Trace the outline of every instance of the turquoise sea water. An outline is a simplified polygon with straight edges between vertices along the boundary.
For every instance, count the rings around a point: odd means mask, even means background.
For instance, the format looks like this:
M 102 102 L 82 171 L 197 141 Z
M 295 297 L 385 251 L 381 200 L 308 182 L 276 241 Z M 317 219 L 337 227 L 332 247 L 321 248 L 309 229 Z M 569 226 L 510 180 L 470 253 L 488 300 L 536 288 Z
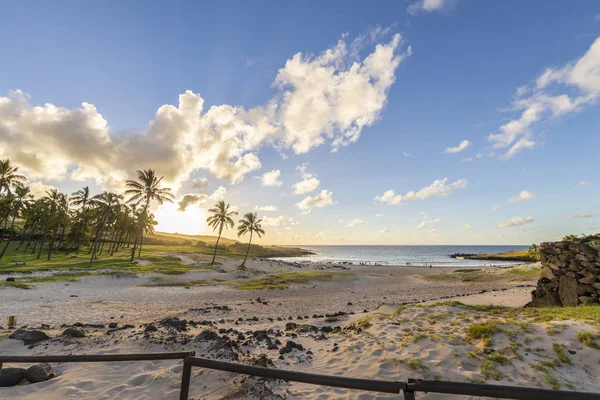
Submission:
M 363 246 L 330 245 L 326 246 L 314 245 L 316 246 L 293 246 L 313 251 L 315 255 L 302 257 L 282 258 L 282 260 L 292 261 L 339 262 L 350 262 L 355 264 L 359 263 L 401 265 L 408 263 L 415 265 L 421 265 L 426 264 L 456 266 L 463 265 L 468 266 L 488 264 L 499 265 L 516 264 L 513 262 L 489 261 L 454 259 L 449 256 L 455 253 L 500 253 L 515 250 L 528 249 L 526 245 L 447 245 L 425 246 L 408 246 L 404 245 L 394 246 L 383 246 L 379 245 Z

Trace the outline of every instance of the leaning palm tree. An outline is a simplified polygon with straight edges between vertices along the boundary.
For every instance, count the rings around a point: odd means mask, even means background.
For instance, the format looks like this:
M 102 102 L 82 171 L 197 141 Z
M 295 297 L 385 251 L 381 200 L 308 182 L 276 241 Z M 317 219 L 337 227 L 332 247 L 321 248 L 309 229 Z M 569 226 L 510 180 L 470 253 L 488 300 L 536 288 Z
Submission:
M 256 233 L 259 238 L 266 233 L 262 228 L 261 225 L 262 220 L 257 218 L 257 213 L 246 213 L 243 218 L 239 221 L 238 230 L 238 236 L 242 236 L 249 232 L 250 236 L 244 260 L 241 265 L 243 268 L 247 259 L 252 239 L 253 233 Z
M 146 215 L 151 201 L 156 201 L 160 204 L 167 202 L 173 202 L 174 197 L 170 188 L 161 188 L 160 185 L 163 177 L 157 178 L 153 169 L 147 169 L 149 170 L 137 171 L 139 181 L 131 180 L 126 180 L 126 184 L 129 188 L 124 194 L 131 196 L 127 202 L 137 205 L 143 204 L 142 215 L 141 221 L 147 221 Z M 139 240 L 140 247 L 138 255 L 138 259 L 141 255 L 142 242 L 144 231 L 140 223 L 139 224 L 131 256 L 131 261 L 133 261 Z
M 214 264 L 219 241 L 223 231 L 223 229 L 233 228 L 234 222 L 231 217 L 238 214 L 238 212 L 234 210 L 230 210 L 230 205 L 221 200 L 212 208 L 208 210 L 212 215 L 206 219 L 209 226 L 213 228 L 213 232 L 218 228 L 219 231 L 217 240 L 215 246 L 214 250 L 213 257 L 211 264 Z
M 87 186 L 77 191 L 72 193 L 69 200 L 71 205 L 74 206 L 79 207 L 78 220 L 75 227 L 75 237 L 74 237 L 76 249 L 76 253 L 78 254 L 87 228 L 92 200 L 88 186 Z
M 91 256 L 89 264 L 91 267 L 99 248 L 98 244 L 100 239 L 104 233 L 106 224 L 109 219 L 112 215 L 120 206 L 120 202 L 123 198 L 123 196 L 110 192 L 104 192 L 93 197 L 92 204 L 97 208 L 98 216 L 98 223 L 96 233 L 91 250 Z
M 11 187 L 19 187 L 23 185 L 26 181 L 26 177 L 18 173 L 18 167 L 12 166 L 9 159 L 0 160 L 0 193 L 4 190 L 11 194 Z
M 11 228 L 15 229 L 14 228 L 15 220 L 24 205 L 26 205 L 32 200 L 34 196 L 30 192 L 30 188 L 22 186 L 15 189 L 16 201 L 13 213 L 11 224 Z

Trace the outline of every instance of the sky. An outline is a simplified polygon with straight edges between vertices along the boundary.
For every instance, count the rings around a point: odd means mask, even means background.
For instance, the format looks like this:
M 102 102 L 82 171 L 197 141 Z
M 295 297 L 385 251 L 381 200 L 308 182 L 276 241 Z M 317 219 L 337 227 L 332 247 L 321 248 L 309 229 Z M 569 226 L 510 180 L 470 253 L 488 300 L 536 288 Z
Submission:
M 95 194 L 105 190 L 120 191 L 137 170 L 152 168 L 176 194 L 175 204 L 153 205 L 161 231 L 208 235 L 207 209 L 222 198 L 243 213 L 256 211 L 263 220 L 264 244 L 527 244 L 559 239 L 568 234 L 600 232 L 600 133 L 600 4 L 596 1 L 535 1 L 415 0 L 298 2 L 246 1 L 199 2 L 193 1 L 20 2 L 0 1 L 0 158 L 8 158 L 26 174 L 33 192 L 41 196 L 51 186 L 68 193 L 87 185 Z

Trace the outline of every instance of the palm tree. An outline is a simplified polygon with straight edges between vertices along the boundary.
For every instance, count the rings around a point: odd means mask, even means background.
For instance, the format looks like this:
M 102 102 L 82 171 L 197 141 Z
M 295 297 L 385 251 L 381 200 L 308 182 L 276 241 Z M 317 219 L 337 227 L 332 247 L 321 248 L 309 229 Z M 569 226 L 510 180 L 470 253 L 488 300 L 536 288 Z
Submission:
M 105 226 L 111 215 L 116 210 L 120 208 L 120 201 L 124 197 L 111 192 L 104 192 L 99 195 L 94 196 L 92 200 L 93 204 L 97 207 L 100 216 L 95 238 L 92 244 L 91 252 L 90 265 L 91 266 L 96 256 L 98 249 L 98 244 L 100 237 L 104 234 Z
M 131 188 L 124 193 L 132 197 L 127 201 L 136 205 L 144 204 L 142 211 L 143 216 L 140 221 L 145 221 L 149 206 L 151 201 L 157 201 L 160 205 L 166 201 L 172 203 L 174 198 L 170 188 L 161 188 L 160 183 L 164 177 L 157 178 L 153 169 L 147 169 L 149 170 L 137 171 L 139 182 L 134 180 L 127 180 L 126 185 Z M 142 242 L 144 231 L 141 225 L 139 225 L 131 256 L 131 261 L 133 261 L 139 237 L 140 248 L 138 255 L 138 259 L 141 255 Z
M 16 199 L 16 203 L 13 211 L 13 215 L 11 223 L 11 229 L 15 228 L 14 227 L 15 220 L 22 206 L 26 205 L 32 200 L 34 196 L 30 192 L 30 188 L 22 186 L 16 188 L 15 191 Z
M 11 187 L 19 187 L 23 185 L 26 181 L 26 177 L 18 173 L 18 167 L 12 166 L 9 159 L 0 160 L 0 193 L 4 190 L 11 194 Z
M 259 238 L 266 233 L 262 228 L 261 225 L 262 220 L 257 218 L 257 213 L 246 213 L 243 218 L 239 221 L 238 230 L 238 237 L 244 235 L 249 232 L 250 236 L 244 260 L 240 267 L 244 267 L 247 259 L 252 239 L 253 233 L 256 233 Z
M 71 194 L 70 203 L 71 205 L 80 207 L 79 218 L 76 225 L 75 231 L 76 252 L 78 253 L 80 249 L 83 237 L 85 233 L 88 224 L 89 212 L 91 200 L 89 187 L 87 186 Z
M 211 264 L 214 264 L 219 241 L 222 234 L 223 229 L 234 228 L 234 222 L 231 217 L 238 214 L 238 212 L 234 210 L 230 210 L 230 205 L 221 200 L 212 208 L 208 210 L 212 215 L 206 219 L 209 226 L 213 228 L 214 232 L 217 228 L 219 229 L 218 238 L 215 245 L 213 257 Z

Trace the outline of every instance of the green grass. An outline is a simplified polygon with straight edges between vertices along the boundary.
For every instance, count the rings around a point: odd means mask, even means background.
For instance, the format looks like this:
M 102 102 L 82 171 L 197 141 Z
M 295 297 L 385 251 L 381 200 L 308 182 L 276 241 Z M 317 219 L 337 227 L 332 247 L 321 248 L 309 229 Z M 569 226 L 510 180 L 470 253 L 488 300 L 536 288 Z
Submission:
M 558 380 L 553 372 L 554 366 L 551 362 L 544 362 L 542 363 L 537 363 L 532 365 L 531 368 L 541 373 L 542 373 L 544 380 L 555 390 L 560 389 L 560 385 Z
M 462 269 L 461 269 L 446 273 L 445 272 L 421 275 L 423 279 L 437 281 L 473 282 L 487 282 L 501 280 L 515 281 L 526 280 L 532 280 L 538 278 L 541 272 L 541 267 L 516 267 L 497 270 Z
M 480 368 L 480 372 L 482 376 L 486 379 L 492 379 L 498 381 L 504 378 L 504 374 L 498 370 L 496 363 L 489 359 L 485 359 L 481 364 Z
M 577 335 L 578 340 L 582 343 L 589 347 L 597 349 L 600 349 L 600 345 L 595 341 L 600 337 L 600 335 L 599 335 L 587 330 L 583 330 L 578 332 Z
M 293 272 L 277 274 L 272 275 L 262 278 L 240 282 L 233 282 L 232 285 L 235 289 L 242 290 L 287 289 L 291 283 L 307 283 L 313 281 L 347 280 L 353 279 L 354 275 L 348 272 L 342 271 L 300 271 L 298 272 Z
M 154 287 L 183 287 L 206 286 L 211 286 L 215 284 L 209 281 L 203 280 L 188 280 L 175 277 L 167 276 L 154 276 L 150 278 L 150 282 L 139 286 Z
M 480 323 L 474 324 L 469 326 L 467 330 L 467 337 L 471 339 L 490 339 L 494 334 L 498 332 L 498 328 L 497 325 L 490 322 L 486 322 L 484 323 Z
M 410 358 L 406 363 L 409 369 L 410 369 L 414 371 L 420 371 L 424 373 L 428 372 L 429 371 L 429 367 L 423 362 L 423 359 L 419 358 Z
M 572 365 L 572 362 L 566 354 L 564 350 L 564 346 L 561 344 L 557 342 L 553 342 L 553 348 L 555 352 L 557 355 L 557 359 L 558 363 L 556 364 L 565 364 Z

